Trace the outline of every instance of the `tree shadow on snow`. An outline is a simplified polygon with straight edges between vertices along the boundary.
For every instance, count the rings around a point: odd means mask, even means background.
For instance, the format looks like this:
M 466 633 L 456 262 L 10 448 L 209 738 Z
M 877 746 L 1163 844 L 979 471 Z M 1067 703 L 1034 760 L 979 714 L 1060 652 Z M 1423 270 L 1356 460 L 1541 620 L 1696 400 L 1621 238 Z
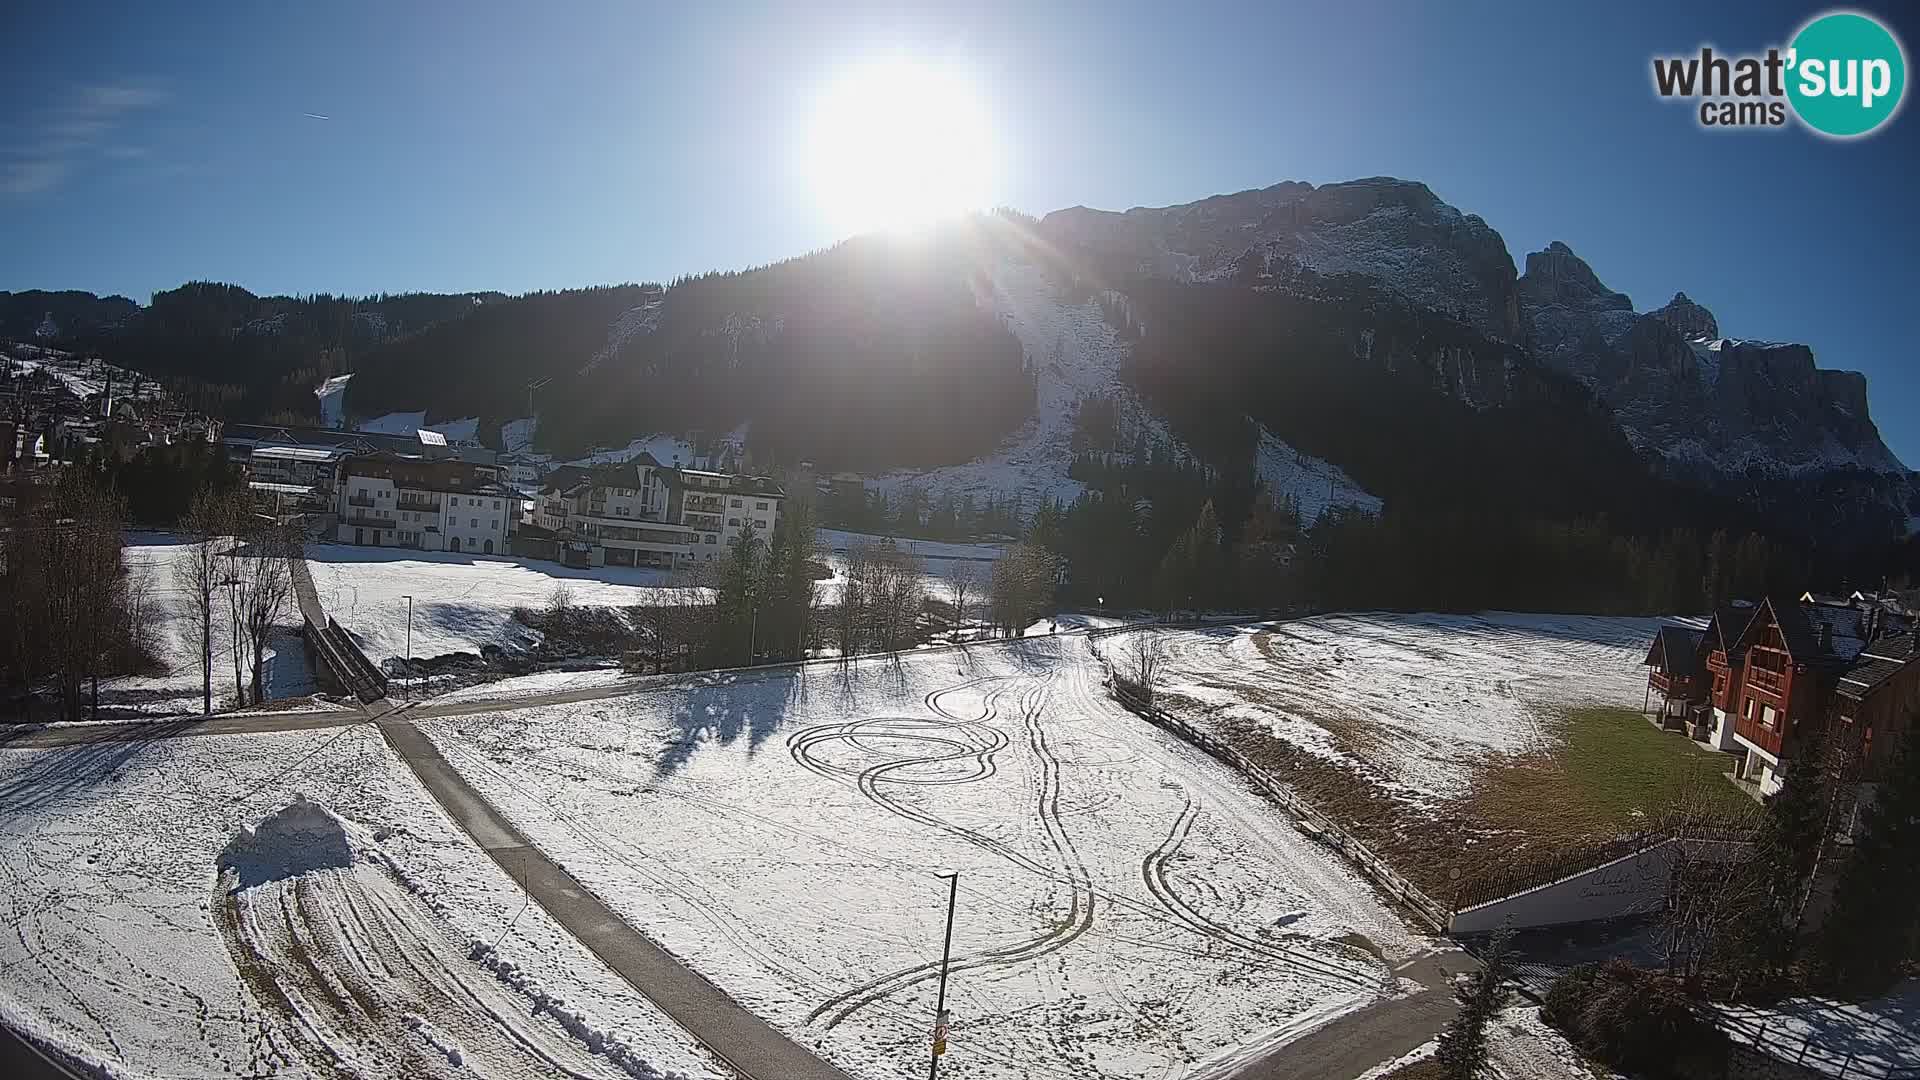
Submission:
M 113 783 L 116 773 L 155 746 L 161 738 L 192 726 L 197 718 L 142 725 L 141 731 L 122 734 L 70 746 L 44 749 L 37 754 L 26 769 L 0 782 L 0 813 L 27 813 Z M 0 738 L 0 749 L 19 736 L 11 734 Z

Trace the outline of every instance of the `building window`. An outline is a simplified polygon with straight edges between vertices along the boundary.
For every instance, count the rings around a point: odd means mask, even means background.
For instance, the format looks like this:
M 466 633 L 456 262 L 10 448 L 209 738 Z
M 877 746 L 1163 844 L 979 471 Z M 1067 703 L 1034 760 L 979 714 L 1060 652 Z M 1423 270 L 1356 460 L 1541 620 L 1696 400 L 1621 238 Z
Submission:
M 716 543 L 716 536 L 708 533 L 704 538 L 704 544 L 712 545 Z
M 730 505 L 736 508 L 743 506 L 743 500 L 736 498 L 732 498 Z
M 501 501 L 496 498 L 493 502 L 493 510 L 501 510 Z
M 756 504 L 756 509 L 763 511 L 768 509 L 768 503 L 765 501 L 758 501 Z
M 731 527 L 738 527 L 740 524 L 740 518 L 728 518 L 728 525 Z

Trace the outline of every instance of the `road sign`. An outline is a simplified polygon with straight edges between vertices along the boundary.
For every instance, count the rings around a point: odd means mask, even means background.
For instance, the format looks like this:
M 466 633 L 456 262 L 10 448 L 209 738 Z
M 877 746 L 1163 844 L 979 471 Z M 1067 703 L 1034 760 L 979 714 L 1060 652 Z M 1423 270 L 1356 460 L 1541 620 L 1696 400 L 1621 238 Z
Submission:
M 949 1012 L 943 1009 L 938 1016 L 933 1032 L 933 1043 L 932 1052 L 936 1057 L 943 1055 L 946 1047 L 948 1028 Z

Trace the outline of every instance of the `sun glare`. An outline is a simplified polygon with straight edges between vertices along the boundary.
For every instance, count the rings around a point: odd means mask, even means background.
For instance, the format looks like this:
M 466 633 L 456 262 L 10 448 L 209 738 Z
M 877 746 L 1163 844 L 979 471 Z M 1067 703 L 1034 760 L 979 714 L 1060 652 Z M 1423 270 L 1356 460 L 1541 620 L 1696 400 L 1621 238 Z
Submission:
M 815 105 L 806 150 L 812 184 L 826 214 L 847 233 L 903 229 L 986 205 L 993 166 L 993 140 L 985 109 L 967 79 L 951 69 L 894 60 L 850 72 L 830 86 Z

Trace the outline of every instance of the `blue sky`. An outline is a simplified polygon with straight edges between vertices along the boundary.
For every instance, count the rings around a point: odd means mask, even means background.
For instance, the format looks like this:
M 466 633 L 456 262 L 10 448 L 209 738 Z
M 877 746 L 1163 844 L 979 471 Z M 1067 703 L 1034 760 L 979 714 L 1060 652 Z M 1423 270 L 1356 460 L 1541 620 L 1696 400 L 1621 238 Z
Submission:
M 535 289 L 635 280 L 764 263 L 841 238 L 805 173 L 806 102 L 839 73 L 881 54 L 923 57 L 965 69 L 982 92 L 999 151 L 991 200 L 1039 213 L 1065 206 L 1161 205 L 1291 179 L 1324 182 L 1380 174 L 1416 178 L 1501 231 L 1515 257 L 1563 239 L 1644 311 L 1682 290 L 1715 311 L 1726 334 L 1809 342 L 1823 366 L 1865 370 L 1881 432 L 1909 465 L 1920 465 L 1920 378 L 1913 345 L 1920 117 L 1910 105 L 1882 134 L 1855 142 L 1825 141 L 1802 132 L 1706 133 L 1685 106 L 1656 101 L 1648 74 L 1651 55 L 1781 45 L 1820 5 L 1526 4 L 1033 4 L 875 5 L 357 3 L 110 6 L 25 1 L 0 12 L 0 288 L 75 288 L 145 297 L 190 278 L 232 281 L 259 292 Z M 1915 50 L 1920 23 L 1912 8 L 1868 4 Z

